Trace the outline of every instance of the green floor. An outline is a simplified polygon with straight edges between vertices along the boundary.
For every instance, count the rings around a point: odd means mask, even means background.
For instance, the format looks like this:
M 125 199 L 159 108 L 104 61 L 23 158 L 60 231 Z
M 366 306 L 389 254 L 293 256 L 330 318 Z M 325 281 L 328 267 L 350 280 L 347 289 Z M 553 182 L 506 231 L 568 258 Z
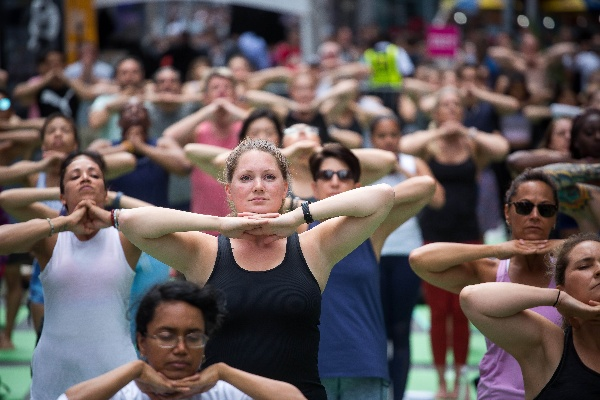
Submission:
M 35 341 L 35 334 L 29 325 L 25 308 L 18 315 L 18 327 L 14 336 L 15 350 L 5 351 L 0 351 L 0 400 L 22 400 L 28 393 L 31 380 L 29 363 L 31 358 Z M 416 308 L 413 320 L 413 332 L 411 336 L 411 363 L 412 367 L 409 377 L 406 399 L 432 399 L 437 389 L 436 373 L 432 367 L 432 357 L 429 339 L 429 310 L 425 305 L 420 305 Z M 477 375 L 477 366 L 485 350 L 485 342 L 482 335 L 473 328 L 470 343 L 470 348 L 466 381 L 471 382 Z M 454 378 L 450 370 L 447 375 L 447 381 L 452 382 Z M 470 399 L 475 399 L 475 393 L 470 383 L 471 393 Z M 0 311 L 0 320 L 4 322 L 4 313 Z M 2 384 L 6 384 L 10 391 L 9 395 Z

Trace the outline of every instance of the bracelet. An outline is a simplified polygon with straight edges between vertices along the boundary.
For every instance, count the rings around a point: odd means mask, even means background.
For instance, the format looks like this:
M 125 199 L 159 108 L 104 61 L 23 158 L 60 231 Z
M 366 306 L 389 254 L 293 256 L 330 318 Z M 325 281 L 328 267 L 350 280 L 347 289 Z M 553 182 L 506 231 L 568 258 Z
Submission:
M 305 201 L 301 203 L 301 207 L 303 212 L 304 219 L 307 224 L 314 222 L 314 220 L 310 212 L 309 207 L 310 202 L 309 201 Z
M 55 228 L 53 223 L 50 218 L 46 218 L 49 224 L 51 229 L 49 234 L 48 237 L 52 237 L 55 232 Z
M 558 305 L 560 298 L 561 291 L 562 290 L 558 289 L 558 294 L 556 300 L 553 305 L 553 307 L 556 307 Z
M 118 191 L 112 203 L 112 207 L 115 208 L 120 208 L 120 203 L 123 193 L 122 191 Z
M 115 225 L 114 225 L 117 230 L 119 230 L 119 220 L 118 220 L 121 210 L 122 209 L 115 209 L 115 215 L 114 222 L 115 220 Z
M 115 209 L 112 209 L 110 215 L 111 226 L 115 227 Z

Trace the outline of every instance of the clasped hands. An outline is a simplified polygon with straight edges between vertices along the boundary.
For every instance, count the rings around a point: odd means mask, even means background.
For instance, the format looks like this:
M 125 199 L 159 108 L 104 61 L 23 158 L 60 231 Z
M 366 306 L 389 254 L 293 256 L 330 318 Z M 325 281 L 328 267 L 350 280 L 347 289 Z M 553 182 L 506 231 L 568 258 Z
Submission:
M 286 238 L 295 232 L 300 224 L 292 215 L 292 213 L 281 214 L 277 213 L 266 213 L 262 214 L 249 212 L 238 213 L 236 217 L 221 217 L 221 223 L 220 232 L 227 237 L 251 240 L 256 240 L 256 236 L 265 236 L 264 244 L 268 244 L 280 239 Z

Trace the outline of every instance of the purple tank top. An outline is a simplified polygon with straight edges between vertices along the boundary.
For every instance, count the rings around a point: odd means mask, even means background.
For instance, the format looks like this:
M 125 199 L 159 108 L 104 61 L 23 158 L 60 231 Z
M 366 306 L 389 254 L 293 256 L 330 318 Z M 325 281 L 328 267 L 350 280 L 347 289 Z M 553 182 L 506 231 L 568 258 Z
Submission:
M 520 367 L 517 361 L 513 357 L 498 346 L 486 338 L 486 342 L 487 350 L 481 361 L 479 366 L 480 374 L 480 379 L 477 388 L 477 399 L 482 399 L 523 400 L 525 395 L 523 379 Z M 543 316 L 559 326 L 562 325 L 562 317 L 554 307 L 548 306 L 541 306 L 530 309 Z M 510 260 L 501 260 L 497 270 L 496 282 L 511 282 L 508 273 Z M 553 277 L 549 284 L 548 288 L 555 288 L 556 285 Z

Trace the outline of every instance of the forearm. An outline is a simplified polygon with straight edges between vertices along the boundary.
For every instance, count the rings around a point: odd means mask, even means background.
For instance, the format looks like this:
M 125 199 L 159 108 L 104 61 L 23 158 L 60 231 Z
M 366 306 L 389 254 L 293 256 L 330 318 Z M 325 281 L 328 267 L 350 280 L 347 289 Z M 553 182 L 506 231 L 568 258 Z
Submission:
M 21 161 L 17 163 L 7 167 L 0 166 L 0 184 L 4 184 L 13 183 L 20 181 L 22 181 L 31 174 L 41 171 L 44 167 L 40 162 L 26 161 Z
M 137 161 L 134 155 L 127 152 L 122 151 L 109 154 L 103 156 L 106 166 L 106 179 L 113 179 L 120 176 L 128 173 L 134 170 L 136 166 Z
M 566 162 L 572 159 L 570 154 L 548 149 L 536 149 L 534 150 L 523 150 L 512 153 L 507 157 L 507 165 L 510 170 L 519 174 L 527 168 L 534 168 L 556 163 Z
M 129 238 L 134 242 L 136 237 L 142 239 L 154 239 L 175 232 L 198 231 L 220 231 L 221 226 L 219 217 L 199 214 L 164 208 L 156 207 L 140 207 L 140 208 L 121 210 L 118 216 L 119 229 Z
M 123 387 L 133 380 L 138 378 L 142 373 L 144 361 L 136 360 L 115 369 L 95 378 L 80 383 L 68 389 L 65 393 L 69 400 L 105 400 L 110 398 L 116 394 Z
M 110 113 L 106 107 L 98 110 L 93 110 L 89 113 L 88 120 L 89 126 L 93 129 L 98 129 L 105 125 L 108 121 L 110 117 Z
M 478 152 L 483 155 L 488 159 L 492 161 L 503 161 L 510 149 L 510 144 L 504 137 L 498 134 L 492 134 L 478 131 L 474 129 L 470 135 L 471 139 L 476 143 Z
M 425 152 L 428 145 L 433 141 L 440 137 L 440 134 L 437 129 L 430 129 L 426 130 L 418 131 L 402 137 L 401 146 L 400 150 L 404 153 L 422 157 Z
M 356 148 L 361 148 L 363 144 L 363 140 L 362 136 L 358 133 L 350 130 L 337 128 L 333 126 L 329 128 L 330 136 L 336 141 L 340 143 L 346 147 L 351 149 Z
M 58 187 L 54 187 L 50 188 L 17 188 L 3 191 L 0 195 L 0 206 L 8 212 L 11 213 L 17 209 L 26 207 L 35 202 L 57 200 L 60 198 L 60 191 Z
M 230 152 L 228 149 L 217 146 L 202 144 L 191 143 L 184 146 L 185 155 L 194 165 L 216 178 L 222 173 L 225 164 L 220 162 L 222 158 L 221 156 Z
M 223 363 L 219 363 L 217 366 L 219 370 L 219 377 L 224 381 L 234 386 L 255 400 L 269 400 L 288 399 L 292 400 L 299 399 L 305 399 L 301 392 L 294 386 L 288 383 L 248 373 L 231 367 Z
M 359 160 L 361 168 L 361 178 L 360 182 L 363 184 L 369 184 L 379 179 L 393 171 L 397 163 L 397 155 L 389 151 L 379 149 L 367 148 L 352 149 L 352 151 Z
M 190 137 L 196 127 L 210 116 L 213 108 L 206 108 L 211 106 L 210 105 L 201 108 L 197 111 L 182 119 L 169 127 L 163 132 L 163 136 L 173 139 L 182 146 L 190 142 L 191 142 Z
M 191 165 L 185 157 L 183 150 L 180 148 L 174 148 L 157 147 L 144 144 L 142 153 L 154 162 L 170 173 L 181 175 L 185 175 L 190 171 Z
M 477 313 L 488 317 L 499 318 L 504 318 L 512 316 L 522 311 L 539 306 L 553 306 L 557 300 L 559 292 L 557 289 L 541 288 L 533 286 L 504 282 L 488 282 L 475 285 L 471 285 L 464 288 L 460 294 L 460 299 L 461 305 L 466 313 Z
M 498 257 L 496 247 L 492 245 L 469 244 L 437 242 L 425 245 L 413 250 L 410 254 L 410 265 L 416 272 L 435 273 L 441 273 L 461 264 L 484 258 Z
M 292 101 L 282 96 L 276 95 L 276 94 L 260 90 L 248 90 L 245 94 L 246 98 L 252 105 L 259 106 L 266 106 L 268 107 L 276 105 L 281 105 L 288 108 L 288 109 L 292 107 Z
M 59 216 L 49 220 L 38 218 L 24 222 L 12 224 L 5 224 L 0 226 L 0 254 L 9 254 L 14 253 L 29 252 L 38 242 L 66 229 L 67 227 L 67 217 Z
M 132 197 L 125 195 L 121 192 L 108 191 L 107 196 L 108 203 L 111 208 L 133 208 L 149 206 L 153 206 L 153 205 L 142 200 Z
M 350 190 L 318 201 L 314 203 L 310 204 L 310 212 L 315 220 L 323 221 L 327 219 L 339 216 L 345 216 L 361 218 L 370 216 L 376 213 L 384 211 L 387 213 L 393 204 L 394 196 L 393 190 L 389 185 L 383 184 L 368 186 Z M 296 209 L 290 213 L 298 213 L 302 215 L 302 209 Z
M 574 185 L 578 183 L 582 183 L 599 180 L 600 178 L 600 164 L 559 163 L 544 166 L 539 169 L 549 175 L 558 187 L 560 190 Z
M 509 113 L 516 112 L 520 106 L 518 100 L 512 96 L 500 94 L 500 93 L 493 92 L 479 88 L 475 88 L 473 91 L 477 98 L 490 103 L 504 113 Z

